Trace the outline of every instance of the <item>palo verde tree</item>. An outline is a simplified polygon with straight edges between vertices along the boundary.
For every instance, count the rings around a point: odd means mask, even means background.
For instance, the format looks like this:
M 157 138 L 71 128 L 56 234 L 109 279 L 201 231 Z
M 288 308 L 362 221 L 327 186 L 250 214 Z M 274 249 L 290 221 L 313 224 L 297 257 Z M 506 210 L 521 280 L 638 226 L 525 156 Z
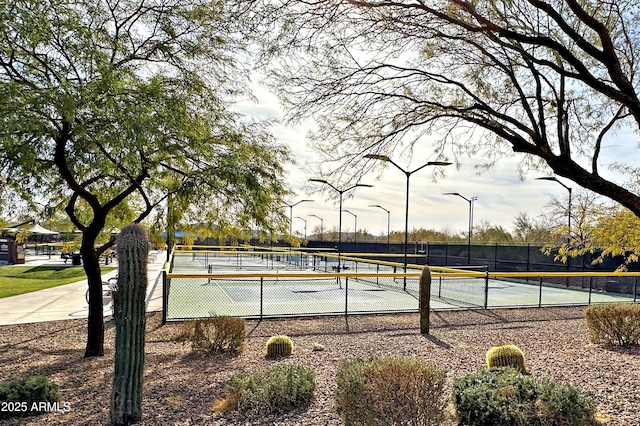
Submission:
M 332 1 L 254 0 L 255 20 L 265 31 L 264 62 L 273 64 L 271 83 L 290 106 L 291 119 L 315 117 L 318 126 L 315 141 L 321 161 L 340 163 L 333 171 L 334 179 L 345 170 L 365 170 L 380 162 L 361 163 L 364 154 L 390 155 L 397 149 L 432 151 L 435 159 L 458 158 L 463 154 L 476 154 L 490 165 L 503 155 L 522 154 L 522 173 L 534 168 L 545 168 L 594 192 L 609 197 L 640 216 L 640 199 L 636 185 L 639 169 L 628 154 L 637 150 L 637 137 L 619 137 L 614 145 L 605 143 L 617 129 L 630 130 L 629 135 L 640 130 L 640 102 L 638 80 L 640 49 L 640 4 L 631 0 L 498 0 L 486 1 L 464 0 L 338 0 Z M 610 174 L 609 167 L 625 174 Z M 345 162 L 363 167 L 345 167 Z
M 239 21 L 229 18 L 222 2 L 198 0 L 19 0 L 0 3 L 0 173 L 2 190 L 42 203 L 52 209 L 61 205 L 82 236 L 80 251 L 90 291 L 86 356 L 102 356 L 104 333 L 99 256 L 114 244 L 111 240 L 98 245 L 106 224 L 141 222 L 172 195 L 198 206 L 201 220 L 225 219 L 231 214 L 239 227 L 251 221 L 266 224 L 266 213 L 280 205 L 284 194 L 282 162 L 288 161 L 288 153 L 274 141 L 263 126 L 246 121 L 229 112 L 229 103 L 244 92 L 244 72 L 234 59 L 242 58 L 244 36 L 233 26 Z
M 605 202 L 598 195 L 580 188 L 573 194 L 571 209 L 571 229 L 569 234 L 567 215 L 568 199 L 553 199 L 550 203 L 548 211 L 550 227 L 556 236 L 556 243 L 545 246 L 544 251 L 547 255 L 554 254 L 556 259 L 565 262 L 570 258 L 587 254 L 595 254 L 594 263 L 601 263 L 608 257 L 622 256 L 624 260 L 619 266 L 619 270 L 625 270 L 629 264 L 638 261 L 640 253 L 640 240 L 637 236 L 637 229 L 640 229 L 640 219 L 629 210 L 611 202 Z M 558 245 L 557 240 L 562 240 Z
M 625 261 L 619 265 L 618 270 L 624 271 L 632 263 L 636 263 L 640 261 L 640 219 L 627 209 L 621 208 L 618 206 L 602 210 L 596 226 L 591 230 L 590 239 L 583 246 L 575 248 L 571 247 L 568 251 L 568 256 L 580 255 L 586 252 L 593 253 L 601 249 L 600 255 L 595 260 L 596 263 L 600 263 L 608 256 L 623 256 Z

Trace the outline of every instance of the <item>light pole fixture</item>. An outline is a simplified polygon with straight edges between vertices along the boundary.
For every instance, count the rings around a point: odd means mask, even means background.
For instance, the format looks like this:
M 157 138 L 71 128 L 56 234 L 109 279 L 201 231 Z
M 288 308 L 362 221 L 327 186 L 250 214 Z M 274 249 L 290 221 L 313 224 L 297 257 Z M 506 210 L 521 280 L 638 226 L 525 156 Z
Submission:
M 567 208 L 568 223 L 567 246 L 569 246 L 571 238 L 571 219 L 572 197 L 572 188 L 566 185 L 560 181 L 554 176 L 546 176 L 542 177 L 536 178 L 536 180 L 541 180 L 554 181 L 564 187 L 568 192 L 568 210 Z M 566 267 L 568 272 L 570 269 L 570 257 L 567 257 Z M 566 286 L 569 287 L 569 278 L 567 275 L 566 282 Z
M 320 225 L 320 240 L 322 243 L 323 239 L 323 218 L 319 217 L 320 216 L 313 214 L 311 214 L 307 216 L 310 216 L 315 217 L 319 219 L 320 219 L 321 224 Z
M 457 192 L 447 192 L 442 195 L 452 195 L 461 197 L 469 203 L 469 210 L 468 245 L 468 266 L 470 266 L 471 254 L 471 242 L 473 226 L 473 207 L 474 203 L 479 197 L 475 196 L 468 198 L 464 196 Z
M 306 241 L 307 237 L 307 220 L 299 216 L 294 217 L 304 221 L 304 238 Z
M 289 235 L 292 236 L 292 221 L 293 217 L 292 215 L 293 207 L 301 203 L 306 202 L 314 202 L 314 200 L 307 199 L 303 199 L 292 204 L 284 203 L 284 205 L 290 208 L 290 230 Z
M 338 253 L 338 263 L 337 272 L 340 272 L 341 240 L 342 242 L 341 235 L 342 213 L 343 194 L 348 191 L 357 187 L 372 187 L 373 185 L 366 184 L 362 184 L 358 183 L 343 189 L 339 189 L 327 181 L 323 179 L 309 179 L 309 181 L 314 182 L 325 184 L 334 190 L 339 193 L 339 218 Z
M 354 251 L 358 252 L 357 251 L 357 215 L 352 212 L 348 210 L 342 210 L 345 212 L 350 214 L 354 216 L 355 223 L 354 225 L 355 229 L 354 234 Z M 355 272 L 357 272 L 357 262 L 355 262 Z
M 355 217 L 354 218 L 355 222 L 354 227 L 354 244 L 358 243 L 357 242 L 357 215 L 352 212 L 348 210 L 344 210 L 342 211 L 350 214 Z
M 568 192 L 568 207 L 567 211 L 568 221 L 568 230 L 567 243 L 570 244 L 571 221 L 572 197 L 572 188 L 566 185 L 560 181 L 555 177 L 551 176 L 542 177 L 536 178 L 536 180 L 541 180 L 554 181 L 564 187 Z
M 379 205 L 369 205 L 369 207 L 376 207 L 381 209 L 385 211 L 386 212 L 388 217 L 387 222 L 387 253 L 390 253 L 390 211 L 384 208 L 383 206 Z
M 448 162 L 436 161 L 430 161 L 411 171 L 405 170 L 387 156 L 375 154 L 366 154 L 365 158 L 388 162 L 404 173 L 406 177 L 406 186 L 405 209 L 405 228 L 404 251 L 404 260 L 403 262 L 405 274 L 407 271 L 407 263 L 408 241 L 408 225 L 409 203 L 409 186 L 410 176 L 414 173 L 428 166 L 447 166 L 453 163 Z M 405 276 L 404 288 L 406 291 L 406 278 Z

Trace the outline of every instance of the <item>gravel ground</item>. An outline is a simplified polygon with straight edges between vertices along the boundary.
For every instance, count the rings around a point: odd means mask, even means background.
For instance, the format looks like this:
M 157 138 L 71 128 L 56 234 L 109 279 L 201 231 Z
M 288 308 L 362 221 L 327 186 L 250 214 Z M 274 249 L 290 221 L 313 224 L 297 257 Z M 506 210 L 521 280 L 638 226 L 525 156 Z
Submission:
M 486 350 L 494 344 L 513 343 L 524 349 L 529 371 L 535 375 L 548 377 L 560 383 L 570 383 L 593 394 L 599 404 L 599 415 L 608 426 L 640 426 L 640 348 L 608 349 L 590 344 L 584 318 L 584 307 L 433 312 L 431 334 L 423 337 L 419 332 L 417 314 L 339 317 L 254 321 L 247 321 L 248 334 L 243 352 L 237 356 L 216 355 L 210 356 L 192 353 L 189 346 L 175 340 L 181 329 L 180 323 L 161 326 L 159 313 L 149 314 L 147 328 L 142 425 L 338 425 L 342 422 L 336 411 L 333 395 L 336 371 L 341 360 L 372 355 L 393 355 L 416 356 L 445 368 L 449 387 L 454 378 L 484 368 Z M 106 323 L 105 357 L 83 359 L 86 330 L 86 320 L 71 320 L 0 327 L 0 381 L 22 378 L 31 375 L 46 375 L 59 386 L 62 401 L 67 403 L 68 412 L 50 412 L 36 417 L 6 421 L 7 425 L 80 425 L 108 423 L 110 391 L 112 382 L 114 329 L 112 320 Z M 285 415 L 239 421 L 224 419 L 211 410 L 214 401 L 223 397 L 227 379 L 236 372 L 259 370 L 274 362 L 297 362 L 316 370 L 317 390 L 315 400 L 310 404 Z M 276 333 L 290 335 L 296 347 L 293 355 L 285 360 L 276 361 L 264 359 L 264 345 L 268 337 Z M 325 351 L 311 351 L 315 342 L 324 345 Z

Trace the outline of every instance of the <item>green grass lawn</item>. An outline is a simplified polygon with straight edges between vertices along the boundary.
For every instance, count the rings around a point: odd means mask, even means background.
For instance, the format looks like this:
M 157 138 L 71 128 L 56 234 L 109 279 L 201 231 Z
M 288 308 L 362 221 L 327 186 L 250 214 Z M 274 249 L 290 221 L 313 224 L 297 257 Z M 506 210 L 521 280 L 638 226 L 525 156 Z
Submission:
M 0 267 L 0 298 L 12 296 L 81 281 L 86 278 L 84 270 L 81 266 L 45 265 L 32 267 L 28 266 L 4 266 Z M 103 273 L 113 270 L 115 267 L 106 267 L 100 267 Z

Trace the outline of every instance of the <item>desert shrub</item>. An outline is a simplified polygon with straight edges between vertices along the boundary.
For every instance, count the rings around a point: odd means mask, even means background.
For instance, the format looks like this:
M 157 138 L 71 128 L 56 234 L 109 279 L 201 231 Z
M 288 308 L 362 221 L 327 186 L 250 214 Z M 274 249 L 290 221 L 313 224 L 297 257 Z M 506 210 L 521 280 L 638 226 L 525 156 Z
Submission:
M 586 321 L 590 335 L 590 341 L 593 343 L 600 343 L 610 346 L 620 345 L 621 346 L 636 346 L 640 344 L 640 305 L 627 303 L 611 303 L 613 304 L 593 305 L 589 306 L 585 312 Z
M 53 383 L 49 382 L 47 378 L 43 376 L 30 376 L 25 379 L 21 379 L 0 383 L 0 403 L 3 407 L 0 411 L 0 419 L 12 417 L 19 417 L 42 413 L 38 409 L 32 410 L 35 402 L 37 404 L 42 402 L 51 403 L 59 402 L 58 386 Z
M 337 375 L 336 402 L 342 413 L 345 425 L 440 425 L 445 417 L 445 408 L 444 387 L 446 374 L 444 370 L 415 358 L 389 357 L 373 357 L 369 359 L 357 359 L 345 361 L 340 365 Z
M 292 340 L 288 336 L 282 335 L 274 335 L 267 340 L 266 347 L 266 356 L 271 358 L 274 357 L 289 356 L 293 351 L 294 346 Z
M 582 392 L 570 385 L 561 386 L 546 378 L 538 378 L 520 373 L 516 368 L 507 367 L 485 370 L 456 379 L 453 385 L 453 400 L 460 425 L 479 426 L 584 426 L 596 424 L 594 419 L 596 404 L 590 393 Z
M 523 351 L 518 346 L 510 344 L 505 344 L 503 345 L 493 346 L 488 351 L 486 355 L 486 360 L 488 368 L 501 367 L 512 367 L 517 369 L 522 372 L 526 372 L 525 359 Z
M 287 363 L 272 365 L 257 373 L 240 372 L 231 377 L 227 387 L 227 397 L 215 404 L 214 409 L 224 414 L 247 417 L 252 416 L 286 412 L 297 406 L 312 401 L 315 389 L 315 372 L 300 365 Z
M 236 354 L 242 351 L 246 333 L 245 320 L 242 318 L 238 318 L 227 316 L 214 316 L 209 318 L 187 321 L 183 324 L 182 330 L 178 337 L 178 340 L 191 342 L 193 349 L 210 353 L 217 352 L 227 352 Z

